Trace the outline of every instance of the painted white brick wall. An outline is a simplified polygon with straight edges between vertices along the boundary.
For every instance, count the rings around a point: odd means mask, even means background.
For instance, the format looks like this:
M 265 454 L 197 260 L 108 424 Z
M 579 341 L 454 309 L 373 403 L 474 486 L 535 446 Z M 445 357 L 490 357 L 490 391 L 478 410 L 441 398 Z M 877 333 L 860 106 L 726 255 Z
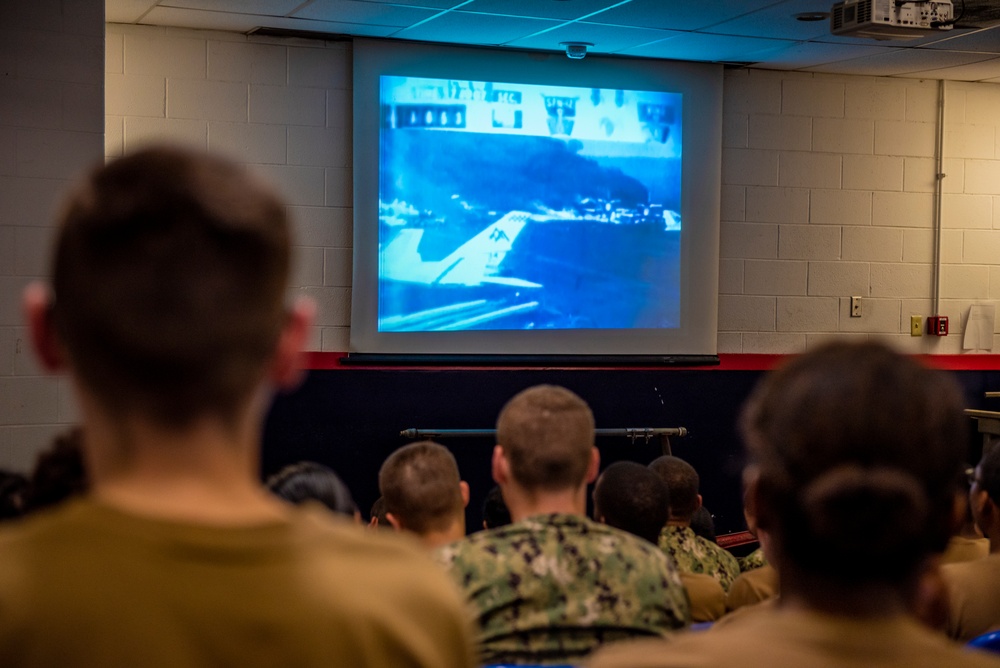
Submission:
M 287 200 L 296 235 L 295 262 L 290 293 L 312 296 L 318 303 L 317 323 L 310 336 L 310 347 L 317 350 L 347 351 L 349 333 L 352 237 L 351 110 L 351 52 L 344 43 L 248 37 L 232 33 L 108 24 L 105 66 L 108 80 L 105 154 L 111 158 L 153 141 L 175 141 L 229 156 L 255 169 L 279 188 Z
M 942 245 L 942 314 L 953 314 L 952 336 L 909 338 L 909 312 L 928 316 L 932 291 L 934 154 L 938 84 L 932 81 L 734 69 L 726 74 L 724 90 L 719 336 L 720 352 L 796 352 L 836 336 L 853 338 L 880 337 L 913 352 L 959 352 L 963 314 L 973 302 L 1000 298 L 1000 274 L 988 261 L 1000 243 L 989 233 L 1000 228 L 1000 85 L 948 83 Z M 351 278 L 351 61 L 349 47 L 341 44 L 252 38 L 228 33 L 108 25 L 105 65 L 108 78 L 106 154 L 115 156 L 153 139 L 179 140 L 233 155 L 273 179 L 288 196 L 299 242 L 293 292 L 314 295 L 320 306 L 312 346 L 336 352 L 347 349 Z M 862 318 L 849 318 L 843 301 L 854 294 L 866 298 Z M 0 133 L 0 168 L 11 159 L 11 140 Z
M 1000 153 L 1000 85 L 948 82 L 946 92 L 941 257 L 941 315 L 949 315 L 952 335 L 945 337 L 909 337 L 909 315 L 932 316 L 934 238 L 933 221 L 938 85 L 935 81 L 746 70 L 727 71 L 724 92 L 725 114 L 723 172 L 720 283 L 719 352 L 798 352 L 834 337 L 883 339 L 908 352 L 949 354 L 962 352 L 961 338 L 970 305 L 1000 301 Z M 863 296 L 863 317 L 850 318 L 850 296 Z M 799 294 L 804 266 L 806 293 Z
M 0 41 L 3 45 L 4 68 L 0 75 L 0 467 L 25 471 L 30 469 L 38 451 L 48 446 L 55 435 L 73 423 L 77 415 L 65 380 L 45 374 L 35 360 L 21 315 L 21 292 L 27 283 L 46 276 L 55 210 L 72 177 L 101 159 L 104 128 L 104 4 L 85 0 L 40 3 L 35 0 L 5 0 L 0 3 Z

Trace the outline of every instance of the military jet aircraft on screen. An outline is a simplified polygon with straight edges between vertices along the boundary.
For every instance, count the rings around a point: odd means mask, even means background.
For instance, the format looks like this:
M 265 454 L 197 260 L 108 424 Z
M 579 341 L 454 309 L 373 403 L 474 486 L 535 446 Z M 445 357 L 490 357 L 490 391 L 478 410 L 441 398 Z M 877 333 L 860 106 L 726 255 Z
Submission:
M 522 279 L 497 275 L 500 265 L 532 214 L 520 211 L 512 211 L 480 232 L 443 259 L 436 261 L 424 261 L 417 250 L 425 230 L 411 228 L 399 230 L 397 234 L 380 253 L 380 279 L 385 280 L 428 285 L 451 285 L 478 286 L 486 284 L 501 285 L 519 288 L 542 288 L 541 284 Z

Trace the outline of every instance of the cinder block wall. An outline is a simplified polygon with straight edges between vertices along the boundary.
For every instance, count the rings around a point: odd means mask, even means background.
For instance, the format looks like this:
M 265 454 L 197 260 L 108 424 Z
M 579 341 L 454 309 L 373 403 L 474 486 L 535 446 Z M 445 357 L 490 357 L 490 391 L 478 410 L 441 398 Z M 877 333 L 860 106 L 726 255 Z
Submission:
M 725 97 L 719 323 L 719 352 L 796 353 L 832 336 L 887 339 L 906 352 L 959 353 L 969 305 L 995 302 L 1000 296 L 1000 158 L 997 130 L 1000 123 L 1000 85 L 947 82 L 945 89 L 944 191 L 940 314 L 950 317 L 950 337 L 910 337 L 910 315 L 932 316 L 933 205 L 938 82 L 913 79 L 832 76 L 757 70 L 737 70 L 726 73 Z M 850 296 L 863 296 L 863 317 L 850 318 Z
M 941 314 L 951 318 L 951 337 L 910 337 L 910 315 L 931 316 L 937 81 L 733 69 L 725 78 L 719 337 L 719 352 L 795 353 L 832 336 L 885 338 L 909 352 L 958 353 L 968 305 L 1000 298 L 1000 268 L 991 265 L 1000 247 L 1000 158 L 996 130 L 1000 123 L 1000 85 L 948 83 Z M 320 301 L 320 321 L 312 341 L 315 349 L 345 351 L 348 340 L 351 230 L 350 111 L 350 50 L 344 44 L 251 38 L 225 33 L 108 25 L 108 154 L 116 155 L 154 137 L 174 138 L 234 154 L 277 180 L 291 197 L 300 232 L 300 258 L 296 291 L 313 295 Z M 863 296 L 863 317 L 849 317 L 850 296 Z
M 29 469 L 38 450 L 48 445 L 54 436 L 77 418 L 66 380 L 46 375 L 36 364 L 21 314 L 21 294 L 26 283 L 44 277 L 47 269 L 54 211 L 69 181 L 87 167 L 100 161 L 102 154 L 104 99 L 102 60 L 104 36 L 104 4 L 86 0 L 43 2 L 36 0 L 3 0 L 0 4 L 0 120 L 0 468 Z
M 250 166 L 279 187 L 289 203 L 289 212 L 296 227 L 296 260 L 291 295 L 310 295 L 318 303 L 318 318 L 309 343 L 314 350 L 347 351 L 352 263 L 351 52 L 347 44 L 308 40 L 257 38 L 231 33 L 108 24 L 106 51 L 106 117 L 105 152 L 109 159 L 153 141 L 177 142 L 230 156 Z

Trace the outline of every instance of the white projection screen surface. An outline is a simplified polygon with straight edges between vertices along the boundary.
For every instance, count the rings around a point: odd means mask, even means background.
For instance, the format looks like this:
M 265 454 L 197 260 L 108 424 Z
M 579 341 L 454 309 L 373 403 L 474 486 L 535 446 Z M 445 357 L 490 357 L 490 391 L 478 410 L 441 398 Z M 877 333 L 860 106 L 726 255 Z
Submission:
M 721 66 L 653 60 L 590 57 L 574 62 L 559 54 L 451 47 L 357 39 L 354 48 L 354 263 L 350 354 L 416 355 L 701 356 L 716 353 L 722 78 Z

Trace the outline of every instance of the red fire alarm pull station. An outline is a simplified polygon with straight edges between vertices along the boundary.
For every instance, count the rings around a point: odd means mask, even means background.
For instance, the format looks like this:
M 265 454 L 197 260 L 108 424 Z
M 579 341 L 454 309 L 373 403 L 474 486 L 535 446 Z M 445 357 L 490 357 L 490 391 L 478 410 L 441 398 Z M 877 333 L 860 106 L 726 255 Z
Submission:
M 928 332 L 930 335 L 941 336 L 948 336 L 948 316 L 931 316 L 927 318 L 928 328 Z

